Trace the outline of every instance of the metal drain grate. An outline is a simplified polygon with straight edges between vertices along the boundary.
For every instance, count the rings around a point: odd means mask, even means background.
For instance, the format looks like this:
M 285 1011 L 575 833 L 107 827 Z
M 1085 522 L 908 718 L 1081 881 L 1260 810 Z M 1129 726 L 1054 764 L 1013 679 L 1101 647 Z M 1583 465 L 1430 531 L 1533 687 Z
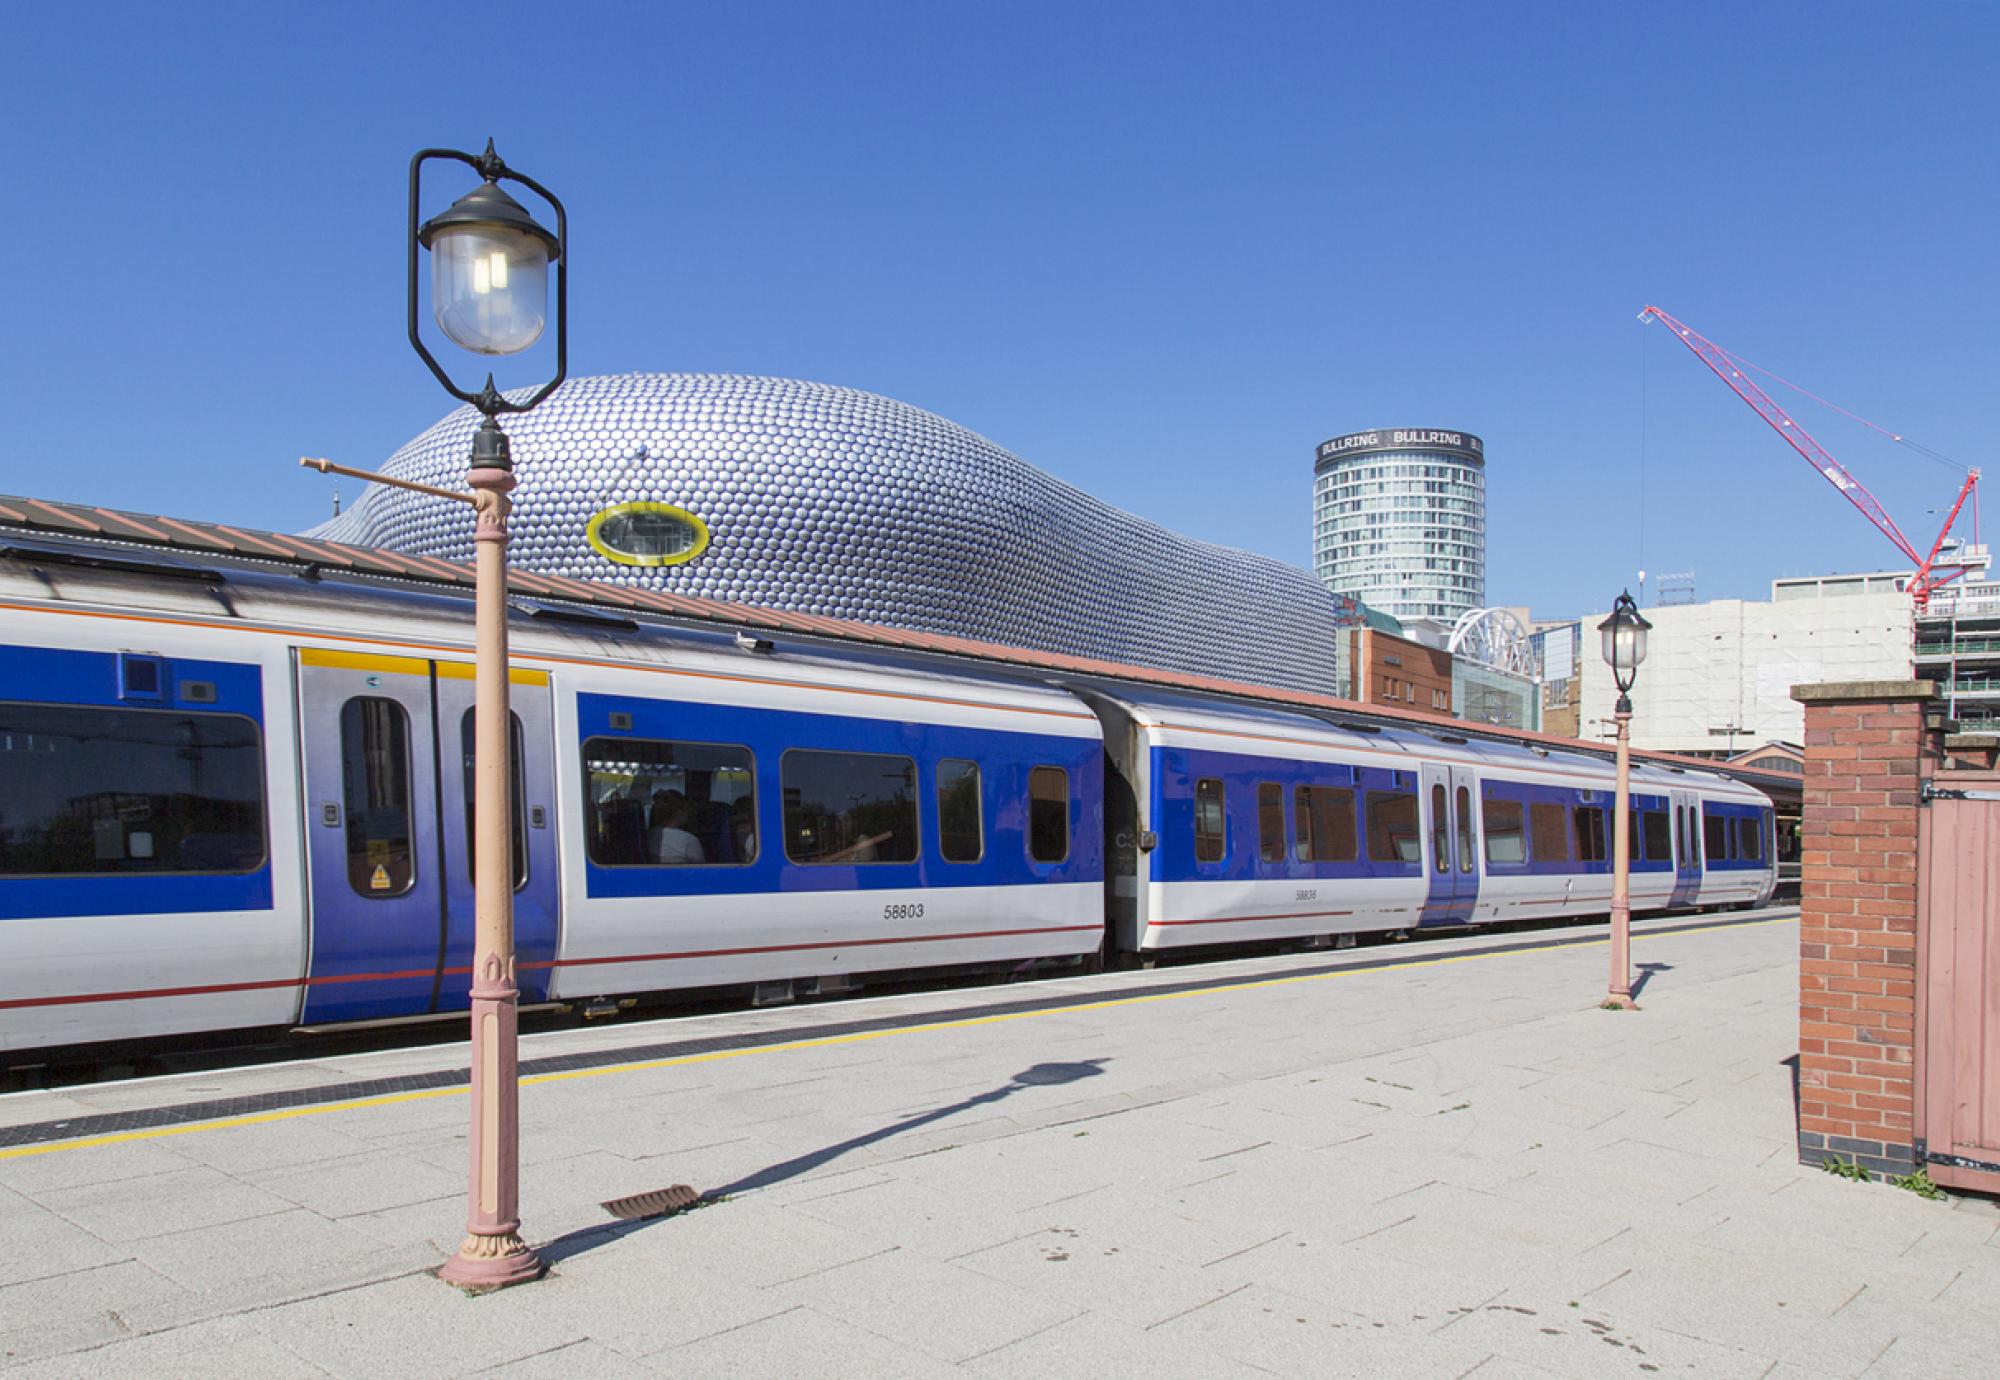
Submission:
M 636 1220 L 665 1215 L 686 1209 L 699 1201 L 700 1196 L 691 1186 L 680 1184 L 665 1188 L 603 1202 L 601 1206 L 613 1217 L 626 1220 Z

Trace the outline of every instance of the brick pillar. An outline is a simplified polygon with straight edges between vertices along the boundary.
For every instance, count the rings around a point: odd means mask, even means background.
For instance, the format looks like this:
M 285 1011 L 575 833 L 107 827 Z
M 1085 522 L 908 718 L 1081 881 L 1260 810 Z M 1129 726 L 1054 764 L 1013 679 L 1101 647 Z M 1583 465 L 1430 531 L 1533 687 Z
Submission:
M 1797 1088 L 1798 1147 L 1801 1163 L 1849 1159 L 1877 1173 L 1909 1173 L 1915 1165 L 1913 1150 L 1919 799 L 1925 710 L 1935 691 L 1930 681 L 1820 683 L 1794 687 L 1791 696 L 1804 705 L 1805 769 L 1803 804 L 1799 987 L 1800 1049 Z

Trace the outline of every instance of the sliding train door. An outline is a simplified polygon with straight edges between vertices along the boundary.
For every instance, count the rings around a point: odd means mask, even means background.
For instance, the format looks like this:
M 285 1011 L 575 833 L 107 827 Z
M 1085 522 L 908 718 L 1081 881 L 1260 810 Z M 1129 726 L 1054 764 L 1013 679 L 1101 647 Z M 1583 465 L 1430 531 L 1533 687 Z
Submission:
M 1476 785 L 1471 769 L 1426 763 L 1421 772 L 1429 842 L 1427 865 L 1428 888 L 1419 923 L 1427 925 L 1461 925 L 1469 922 L 1477 899 L 1479 878 L 1476 809 Z
M 1703 836 L 1699 797 L 1691 790 L 1673 790 L 1670 794 L 1673 823 L 1675 878 L 1669 905 L 1676 908 L 1694 905 L 1703 879 Z
M 474 916 L 470 854 L 470 665 L 305 647 L 296 654 L 307 822 L 310 954 L 303 1024 L 415 1016 L 467 1006 Z M 515 713 L 515 911 L 517 970 L 524 1000 L 538 999 L 547 989 L 558 920 L 549 694 L 547 673 L 515 670 L 511 696 Z

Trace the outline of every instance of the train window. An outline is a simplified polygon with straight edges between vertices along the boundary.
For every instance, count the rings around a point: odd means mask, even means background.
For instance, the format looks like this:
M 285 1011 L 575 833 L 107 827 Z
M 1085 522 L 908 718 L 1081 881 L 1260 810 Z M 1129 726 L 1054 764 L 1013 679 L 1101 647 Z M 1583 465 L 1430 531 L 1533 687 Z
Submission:
M 1586 862 L 1605 861 L 1607 854 L 1607 835 L 1604 813 L 1601 809 L 1589 806 L 1578 806 L 1572 811 L 1578 861 Z
M 758 852 L 753 758 L 747 748 L 735 745 L 624 738 L 589 738 L 583 745 L 585 832 L 588 857 L 596 864 L 610 866 L 741 865 L 755 861 Z
M 1433 870 L 1436 875 L 1448 874 L 1450 870 L 1449 847 L 1448 795 L 1446 787 L 1441 783 L 1433 783 L 1431 795 Z
M 1352 791 L 1342 788 L 1300 785 L 1294 789 L 1294 826 L 1298 836 L 1296 847 L 1298 860 L 1309 862 L 1352 862 L 1357 856 L 1355 804 Z
M 1469 787 L 1461 786 L 1456 790 L 1457 828 L 1457 839 L 1459 854 L 1459 870 L 1463 873 L 1470 873 L 1474 866 L 1474 848 Z
M 1490 794 L 1484 797 L 1482 810 L 1486 857 L 1489 864 L 1521 864 L 1527 860 L 1527 852 L 1524 810 L 1520 802 L 1496 797 Z
M 1223 782 L 1214 778 L 1201 778 L 1196 782 L 1195 811 L 1195 857 L 1198 862 L 1216 862 L 1222 860 L 1226 851 L 1226 824 Z
M 265 814 L 261 744 L 257 724 L 242 716 L 119 708 L 16 703 L 0 705 L 0 876 L 195 873 L 247 873 L 260 868 L 265 857 Z
M 1285 858 L 1285 832 L 1282 785 L 1266 782 L 1258 786 L 1258 810 L 1260 859 L 1265 862 L 1283 862 Z
M 1068 858 L 1070 801 L 1067 772 L 1062 767 L 1035 766 L 1029 774 L 1029 854 L 1033 860 L 1046 863 L 1060 862 Z
M 980 795 L 980 772 L 976 763 L 963 759 L 942 759 L 939 764 L 937 774 L 937 793 L 939 820 L 939 845 L 943 860 L 951 862 L 977 862 L 983 855 L 983 835 Z
M 1740 818 L 1736 821 L 1737 857 L 1745 860 L 1760 861 L 1762 857 L 1762 827 L 1760 818 Z
M 526 808 L 523 774 L 524 738 L 520 717 L 511 714 L 511 788 L 512 872 L 514 889 L 519 890 L 527 881 Z M 475 759 L 476 709 L 467 709 L 462 717 L 461 740 L 462 745 L 466 847 L 469 873 L 476 884 L 476 809 Z
M 1704 830 L 1707 855 L 1712 861 L 1720 861 L 1729 857 L 1728 844 L 1728 821 L 1719 815 L 1711 814 L 1704 810 Z
M 403 895 L 414 885 L 416 873 L 412 823 L 409 721 L 403 705 L 385 697 L 352 697 L 341 709 L 341 726 L 347 870 L 352 889 L 363 897 L 382 899 Z
M 915 763 L 909 758 L 895 755 L 795 749 L 785 752 L 781 764 L 786 855 L 795 863 L 810 865 L 852 865 L 914 861 L 919 853 Z
M 1672 832 L 1667 813 L 1662 810 L 1648 810 L 1635 813 L 1633 818 L 1643 843 L 1643 856 L 1647 862 L 1673 862 Z
M 1366 797 L 1368 855 L 1371 860 L 1421 865 L 1422 860 L 1417 796 L 1412 792 L 1368 791 Z
M 1530 805 L 1529 814 L 1532 855 L 1536 862 L 1548 863 L 1569 862 L 1572 857 L 1569 834 L 1567 812 L 1558 804 L 1537 802 Z

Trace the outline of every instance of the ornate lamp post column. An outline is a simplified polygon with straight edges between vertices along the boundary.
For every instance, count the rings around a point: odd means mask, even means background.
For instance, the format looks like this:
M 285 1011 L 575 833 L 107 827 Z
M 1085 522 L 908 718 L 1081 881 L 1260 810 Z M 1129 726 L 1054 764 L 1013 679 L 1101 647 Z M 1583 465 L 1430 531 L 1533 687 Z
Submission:
M 1619 695 L 1615 706 L 1616 742 L 1616 779 L 1613 830 L 1613 887 L 1610 912 L 1611 944 L 1609 989 L 1603 1006 L 1635 1010 L 1630 977 L 1630 921 L 1629 888 L 1630 848 L 1629 731 L 1632 709 L 1629 693 L 1647 649 L 1647 634 L 1651 626 L 1640 614 L 1628 590 L 1620 595 L 1610 616 L 1599 625 L 1605 661 L 1611 666 Z
M 408 263 L 408 330 L 410 343 L 449 393 L 480 410 L 484 419 L 474 436 L 468 479 L 476 515 L 475 938 L 471 987 L 471 1119 L 468 1236 L 439 1275 L 460 1288 L 493 1289 L 539 1277 L 546 1267 L 519 1235 L 517 1000 L 512 900 L 508 631 L 506 585 L 508 525 L 514 481 L 509 444 L 496 416 L 527 411 L 545 399 L 566 376 L 566 214 L 560 201 L 537 182 L 506 167 L 489 141 L 482 155 L 433 148 L 416 153 L 410 164 Z M 456 345 L 489 356 L 518 354 L 539 340 L 547 320 L 547 267 L 556 263 L 556 373 L 523 402 L 511 402 L 496 389 L 491 373 L 477 394 L 460 389 L 425 347 L 419 329 L 419 250 L 431 252 L 431 306 L 437 325 Z M 462 162 L 479 173 L 483 182 L 430 221 L 418 224 L 422 164 L 439 159 Z M 524 185 L 554 208 L 558 229 L 552 235 L 498 184 L 505 179 Z

